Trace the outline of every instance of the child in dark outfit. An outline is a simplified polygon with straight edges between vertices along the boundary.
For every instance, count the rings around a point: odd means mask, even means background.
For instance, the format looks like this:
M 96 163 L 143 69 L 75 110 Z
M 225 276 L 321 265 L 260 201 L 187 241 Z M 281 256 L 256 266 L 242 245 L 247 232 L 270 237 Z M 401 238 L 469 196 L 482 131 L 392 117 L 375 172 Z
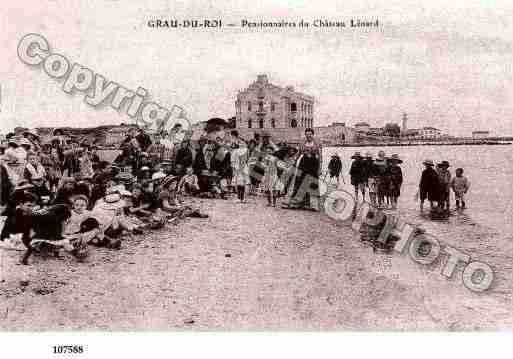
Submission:
M 435 208 L 433 202 L 439 202 L 439 186 L 440 186 L 438 173 L 434 169 L 434 164 L 432 160 L 427 159 L 422 163 L 426 166 L 422 173 L 420 182 L 419 186 L 420 202 L 421 200 L 420 206 L 421 212 L 423 209 L 424 200 L 429 199 L 431 209 Z

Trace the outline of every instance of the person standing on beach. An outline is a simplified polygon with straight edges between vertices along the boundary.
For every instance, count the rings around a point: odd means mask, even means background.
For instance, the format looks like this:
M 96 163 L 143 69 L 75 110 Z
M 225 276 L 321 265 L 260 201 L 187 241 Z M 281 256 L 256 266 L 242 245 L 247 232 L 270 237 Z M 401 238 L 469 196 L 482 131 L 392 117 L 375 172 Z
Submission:
M 434 164 L 432 160 L 426 159 L 423 163 L 425 167 L 422 173 L 419 185 L 420 203 L 420 210 L 423 210 L 424 201 L 428 199 L 430 203 L 430 208 L 434 210 L 434 206 L 433 202 L 439 202 L 439 189 L 440 185 L 439 181 L 439 177 L 437 173 L 434 169 Z
M 400 195 L 400 190 L 402 185 L 403 179 L 402 169 L 398 166 L 403 162 L 397 154 L 393 154 L 388 161 L 389 165 L 387 169 L 387 172 L 389 180 L 389 193 L 392 209 L 397 209 L 397 202 Z
M 277 164 L 278 158 L 273 155 L 274 151 L 273 147 L 268 146 L 266 150 L 267 154 L 264 159 L 264 163 L 265 173 L 263 179 L 263 186 L 266 193 L 268 202 L 268 206 L 272 206 L 276 207 L 277 198 L 283 187 L 278 177 L 278 169 Z
M 457 209 L 465 209 L 466 207 L 465 199 L 465 195 L 468 191 L 470 187 L 470 183 L 467 178 L 463 174 L 464 170 L 461 168 L 457 168 L 455 172 L 455 177 L 451 179 L 450 186 L 453 190 L 455 194 L 456 206 Z M 461 208 L 460 206 L 461 203 Z
M 250 185 L 249 168 L 248 162 L 249 160 L 247 147 L 241 145 L 237 142 L 236 147 L 232 151 L 232 155 L 231 157 L 233 169 L 233 181 L 236 187 L 237 196 L 241 203 L 246 203 L 245 197 L 246 193 L 247 186 Z
M 305 128 L 305 135 L 306 139 L 299 150 L 299 156 L 297 168 L 294 178 L 292 193 L 288 202 L 282 207 L 290 209 L 305 209 L 316 210 L 312 206 L 311 195 L 313 194 L 318 197 L 319 186 L 318 182 L 320 163 L 320 156 L 322 152 L 322 149 L 320 145 L 314 138 L 314 130 L 311 128 Z M 307 182 L 303 183 L 306 179 Z
M 358 203 L 359 192 L 363 193 L 362 194 L 362 200 L 365 200 L 366 174 L 365 163 L 359 152 L 355 152 L 355 154 L 350 158 L 353 159 L 350 170 L 351 183 L 354 187 L 356 200 Z
M 374 162 L 373 170 L 376 181 L 377 193 L 378 205 L 379 209 L 385 205 L 385 197 L 387 193 L 387 189 L 388 183 L 385 174 L 387 166 L 387 161 L 386 157 L 385 152 L 381 150 L 378 152 L 378 156 Z
M 439 207 L 443 210 L 450 210 L 450 192 L 451 174 L 448 169 L 450 166 L 448 161 L 443 161 L 437 165 L 437 172 L 439 177 L 440 183 L 440 190 L 439 197 L 440 195 Z
M 377 207 L 377 190 L 378 192 L 377 183 L 378 182 L 377 175 L 377 170 L 371 153 L 367 151 L 365 160 L 367 164 L 367 168 L 368 182 L 367 182 L 370 201 L 373 207 Z
M 330 180 L 333 180 L 333 178 L 336 178 L 337 184 L 338 187 L 340 180 L 340 174 L 342 170 L 342 162 L 339 157 L 337 153 L 333 154 L 331 159 L 328 165 L 328 171 L 330 176 Z

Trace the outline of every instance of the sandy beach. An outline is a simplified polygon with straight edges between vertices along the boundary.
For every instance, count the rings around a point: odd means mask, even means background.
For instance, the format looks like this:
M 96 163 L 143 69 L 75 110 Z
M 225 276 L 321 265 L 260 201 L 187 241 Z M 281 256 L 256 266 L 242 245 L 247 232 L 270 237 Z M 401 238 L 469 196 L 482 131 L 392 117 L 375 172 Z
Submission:
M 463 287 L 459 273 L 449 280 L 441 276 L 439 266 L 426 267 L 413 262 L 408 256 L 395 253 L 391 255 L 373 254 L 371 248 L 365 247 L 347 224 L 333 224 L 319 213 L 269 208 L 262 197 L 251 197 L 248 204 L 240 204 L 236 199 L 196 201 L 211 217 L 207 219 L 186 219 L 177 225 L 169 224 L 164 229 L 138 236 L 126 241 L 120 251 L 93 248 L 85 262 L 81 263 L 68 256 L 61 259 L 33 257 L 29 266 L 18 265 L 21 252 L 0 250 L 0 329 L 5 330 L 348 330 L 480 330 L 513 328 L 513 309 L 504 296 L 497 296 L 490 292 L 474 293 Z

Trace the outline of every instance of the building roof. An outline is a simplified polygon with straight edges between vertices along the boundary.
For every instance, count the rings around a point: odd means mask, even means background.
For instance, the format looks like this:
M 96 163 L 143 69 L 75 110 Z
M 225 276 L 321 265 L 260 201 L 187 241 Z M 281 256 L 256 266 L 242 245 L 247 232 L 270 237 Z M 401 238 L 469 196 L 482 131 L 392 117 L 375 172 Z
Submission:
M 490 133 L 490 131 L 480 130 L 475 130 L 477 131 L 472 131 L 473 134 L 486 134 Z
M 426 126 L 421 129 L 428 130 L 432 130 L 441 131 L 438 129 L 433 127 L 427 126 Z
M 239 98 L 239 95 L 249 92 L 251 90 L 257 90 L 261 88 L 264 88 L 272 90 L 279 91 L 284 95 L 282 96 L 288 96 L 288 94 L 292 93 L 305 99 L 313 102 L 316 99 L 312 96 L 297 91 L 291 86 L 287 86 L 283 87 L 272 84 L 268 81 L 268 77 L 264 74 L 260 74 L 255 81 L 252 82 L 248 87 L 244 89 L 239 91 L 237 98 Z
M 355 126 L 371 126 L 366 122 L 359 122 L 354 125 Z

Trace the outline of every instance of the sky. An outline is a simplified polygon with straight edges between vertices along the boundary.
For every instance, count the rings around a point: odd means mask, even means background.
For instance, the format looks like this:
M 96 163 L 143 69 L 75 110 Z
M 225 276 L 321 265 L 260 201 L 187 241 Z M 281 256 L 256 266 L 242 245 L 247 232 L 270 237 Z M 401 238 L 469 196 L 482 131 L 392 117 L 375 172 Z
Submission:
M 52 51 L 132 90 L 142 87 L 148 90 L 148 99 L 168 108 L 179 104 L 193 123 L 213 117 L 227 118 L 234 115 L 237 91 L 246 87 L 260 74 L 267 74 L 271 83 L 282 86 L 292 86 L 297 90 L 315 97 L 315 126 L 327 125 L 335 121 L 350 125 L 364 120 L 377 127 L 389 122 L 399 123 L 404 112 L 408 114 L 410 128 L 433 126 L 453 135 L 469 135 L 474 130 L 488 130 L 495 135 L 513 135 L 513 68 L 511 62 L 513 51 L 513 3 L 485 0 L 453 1 L 449 4 L 438 0 L 424 1 L 307 1 L 303 0 L 205 1 L 52 0 L 19 1 L 2 4 L 0 15 L 0 124 L 0 132 L 6 132 L 15 126 L 38 127 L 78 126 L 82 127 L 131 122 L 126 113 L 106 107 L 94 108 L 85 103 L 83 93 L 67 94 L 62 90 L 63 81 L 50 78 L 42 68 L 25 65 L 17 56 L 17 44 L 26 33 L 42 34 L 49 42 Z M 217 29 L 155 29 L 147 26 L 148 19 L 220 19 L 225 23 L 239 23 L 244 19 L 251 21 L 293 21 L 322 19 L 347 22 L 351 19 L 379 20 L 379 28 L 367 28 L 248 29 L 238 27 Z

